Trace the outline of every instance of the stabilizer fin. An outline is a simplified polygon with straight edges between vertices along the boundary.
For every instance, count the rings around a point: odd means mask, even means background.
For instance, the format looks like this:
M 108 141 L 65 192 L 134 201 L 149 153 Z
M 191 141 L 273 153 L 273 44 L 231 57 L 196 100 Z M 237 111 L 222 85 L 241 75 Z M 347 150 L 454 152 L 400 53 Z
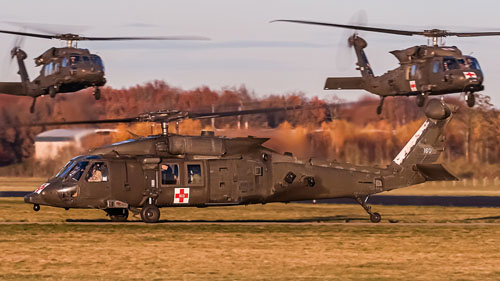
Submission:
M 365 80 L 361 77 L 341 77 L 337 78 L 333 77 L 331 77 L 326 80 L 324 88 L 326 90 L 331 90 L 352 89 L 364 89 L 365 85 Z

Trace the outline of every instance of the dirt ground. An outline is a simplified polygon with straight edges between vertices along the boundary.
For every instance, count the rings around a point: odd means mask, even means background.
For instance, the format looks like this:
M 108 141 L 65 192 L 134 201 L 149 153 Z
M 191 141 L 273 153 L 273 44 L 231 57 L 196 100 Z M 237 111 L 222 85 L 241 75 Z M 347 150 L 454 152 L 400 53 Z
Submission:
M 372 224 L 360 206 L 352 205 L 275 204 L 231 207 L 162 209 L 162 222 L 154 225 L 144 224 L 134 217 L 128 224 L 111 224 L 101 210 L 66 210 L 42 206 L 41 212 L 33 212 L 30 204 L 24 204 L 21 198 L 0 199 L 0 280 L 354 280 L 500 280 L 500 210 L 493 208 L 475 208 L 374 206 L 375 210 L 382 213 L 382 224 Z

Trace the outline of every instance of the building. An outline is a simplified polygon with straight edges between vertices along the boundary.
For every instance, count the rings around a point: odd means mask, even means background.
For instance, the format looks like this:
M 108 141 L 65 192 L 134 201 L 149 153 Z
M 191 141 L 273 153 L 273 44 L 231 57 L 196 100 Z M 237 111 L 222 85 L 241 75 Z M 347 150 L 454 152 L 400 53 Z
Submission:
M 97 138 L 100 135 L 107 135 L 111 132 L 117 131 L 113 129 L 55 129 L 40 133 L 35 138 L 35 159 L 40 160 L 47 160 L 56 158 L 56 157 L 62 149 L 69 147 L 73 147 L 77 149 L 83 149 L 82 140 L 95 134 Z

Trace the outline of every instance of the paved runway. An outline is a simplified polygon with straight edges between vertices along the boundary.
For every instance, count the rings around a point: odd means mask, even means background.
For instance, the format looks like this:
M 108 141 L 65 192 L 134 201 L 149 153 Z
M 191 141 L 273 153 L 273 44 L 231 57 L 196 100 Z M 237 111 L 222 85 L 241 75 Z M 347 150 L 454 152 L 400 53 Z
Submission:
M 368 203 L 372 205 L 381 205 L 420 206 L 439 206 L 462 207 L 500 207 L 500 197 L 496 196 L 403 196 L 381 195 L 374 195 L 369 198 Z M 337 199 L 331 199 L 317 200 L 316 204 L 358 204 L 352 198 L 339 198 Z M 0 197 L 23 197 L 30 192 L 20 191 L 0 191 Z M 313 201 L 309 200 L 307 201 L 299 201 L 299 203 L 313 203 Z

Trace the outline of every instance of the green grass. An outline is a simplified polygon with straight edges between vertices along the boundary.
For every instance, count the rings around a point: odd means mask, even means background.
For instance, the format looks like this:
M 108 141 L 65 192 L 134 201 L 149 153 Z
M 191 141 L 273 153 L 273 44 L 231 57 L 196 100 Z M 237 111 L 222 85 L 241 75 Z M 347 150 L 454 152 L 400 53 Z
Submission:
M 310 280 L 500 280 L 500 253 L 498 249 L 500 233 L 500 208 L 421 207 L 415 206 L 373 206 L 374 211 L 382 213 L 382 224 L 372 224 L 361 207 L 357 205 L 276 204 L 202 208 L 162 208 L 160 224 L 145 224 L 131 216 L 130 223 L 120 224 L 110 223 L 104 212 L 99 210 L 68 210 L 43 206 L 39 212 L 33 212 L 31 204 L 25 204 L 21 198 L 0 198 L 0 280 Z

